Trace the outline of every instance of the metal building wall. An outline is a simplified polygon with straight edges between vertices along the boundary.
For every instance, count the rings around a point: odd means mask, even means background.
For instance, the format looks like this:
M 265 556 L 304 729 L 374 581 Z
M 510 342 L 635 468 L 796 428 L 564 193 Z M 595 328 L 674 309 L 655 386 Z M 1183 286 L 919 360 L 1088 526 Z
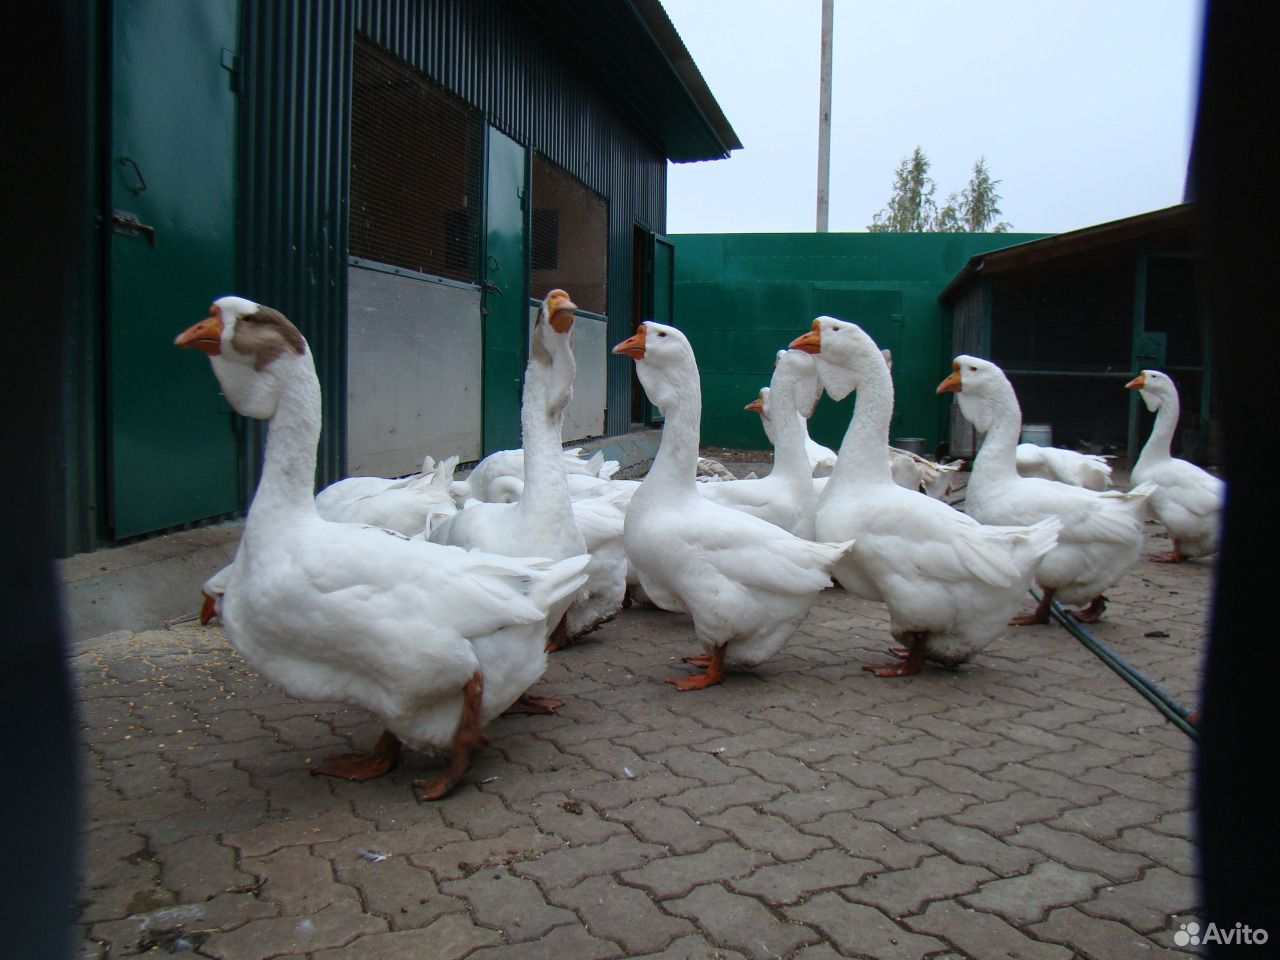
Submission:
M 241 294 L 281 310 L 301 329 L 313 350 L 325 400 L 324 425 L 319 451 L 317 477 L 322 486 L 344 475 L 345 425 L 348 150 L 350 70 L 354 32 L 354 7 L 350 2 L 314 3 L 303 0 L 244 0 L 240 65 L 242 89 L 241 244 Z M 244 481 L 247 501 L 256 483 L 261 431 L 251 431 Z
M 413 5 L 391 0 L 356 0 L 354 27 L 459 96 L 483 110 L 489 122 L 525 146 L 542 153 L 609 201 L 608 340 L 611 345 L 630 335 L 635 318 L 631 317 L 635 224 L 660 234 L 666 227 L 666 159 L 659 147 L 631 128 L 615 106 L 592 88 L 591 79 L 515 4 L 494 0 L 428 0 Z M 630 426 L 631 366 L 627 359 L 609 355 L 606 433 L 624 433 Z

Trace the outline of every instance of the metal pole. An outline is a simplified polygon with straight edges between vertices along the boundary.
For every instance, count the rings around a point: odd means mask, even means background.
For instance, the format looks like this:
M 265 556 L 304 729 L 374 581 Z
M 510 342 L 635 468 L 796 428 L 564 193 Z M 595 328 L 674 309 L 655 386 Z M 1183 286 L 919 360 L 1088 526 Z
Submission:
M 820 88 L 820 96 L 816 214 L 816 232 L 828 232 L 829 216 L 830 147 L 831 95 L 833 11 L 834 0 L 822 0 Z

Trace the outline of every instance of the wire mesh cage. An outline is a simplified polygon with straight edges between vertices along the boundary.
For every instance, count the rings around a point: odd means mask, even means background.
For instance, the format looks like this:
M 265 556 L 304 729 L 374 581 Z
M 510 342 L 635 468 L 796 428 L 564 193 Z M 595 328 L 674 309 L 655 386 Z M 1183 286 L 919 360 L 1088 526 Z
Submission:
M 352 97 L 350 255 L 426 274 L 467 282 L 478 282 L 483 121 L 479 112 L 430 81 L 427 77 L 363 37 L 358 37 L 354 52 Z
M 607 313 L 608 231 L 608 203 L 583 183 L 539 153 L 534 153 L 532 167 L 532 197 L 530 258 L 532 295 L 539 300 L 556 287 L 565 288 L 581 309 L 599 314 Z

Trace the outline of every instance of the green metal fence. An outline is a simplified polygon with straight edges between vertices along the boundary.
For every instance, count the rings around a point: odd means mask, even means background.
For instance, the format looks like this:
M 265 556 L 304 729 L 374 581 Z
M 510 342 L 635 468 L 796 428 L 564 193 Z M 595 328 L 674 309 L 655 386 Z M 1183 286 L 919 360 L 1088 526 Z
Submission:
M 890 438 L 920 437 L 930 451 L 946 435 L 949 398 L 938 398 L 933 390 L 949 371 L 952 323 L 938 295 L 973 255 L 1044 236 L 1040 234 L 689 234 L 676 236 L 675 324 L 687 334 L 698 357 L 703 391 L 702 442 L 708 445 L 767 450 L 768 444 L 756 414 L 742 410 L 768 382 L 776 352 L 809 328 L 814 317 L 825 314 L 860 324 L 882 346 L 893 351 L 896 406 Z M 852 415 L 853 397 L 838 404 L 824 397 L 809 425 L 814 440 L 837 447 Z

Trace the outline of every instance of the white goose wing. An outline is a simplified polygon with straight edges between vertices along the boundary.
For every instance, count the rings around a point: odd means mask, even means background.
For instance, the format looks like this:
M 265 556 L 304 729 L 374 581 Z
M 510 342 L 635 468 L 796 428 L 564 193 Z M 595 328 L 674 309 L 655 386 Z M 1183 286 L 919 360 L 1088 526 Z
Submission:
M 852 544 L 852 540 L 837 544 L 813 542 L 796 537 L 779 527 L 749 514 L 707 503 L 714 512 L 699 511 L 699 516 L 691 517 L 685 528 L 699 548 L 700 559 L 728 579 L 745 586 L 770 592 L 802 594 L 823 589 L 831 584 L 830 567 Z
M 1005 518 L 1015 523 L 1031 524 L 1051 514 L 1060 517 L 1063 524 L 1061 540 L 1077 542 L 1104 542 L 1127 543 L 1139 532 L 1144 515 L 1146 501 L 1156 486 L 1150 483 L 1141 484 L 1130 491 L 1096 491 L 1039 478 L 1022 478 L 1015 487 L 1016 495 L 1007 499 L 1008 513 Z

